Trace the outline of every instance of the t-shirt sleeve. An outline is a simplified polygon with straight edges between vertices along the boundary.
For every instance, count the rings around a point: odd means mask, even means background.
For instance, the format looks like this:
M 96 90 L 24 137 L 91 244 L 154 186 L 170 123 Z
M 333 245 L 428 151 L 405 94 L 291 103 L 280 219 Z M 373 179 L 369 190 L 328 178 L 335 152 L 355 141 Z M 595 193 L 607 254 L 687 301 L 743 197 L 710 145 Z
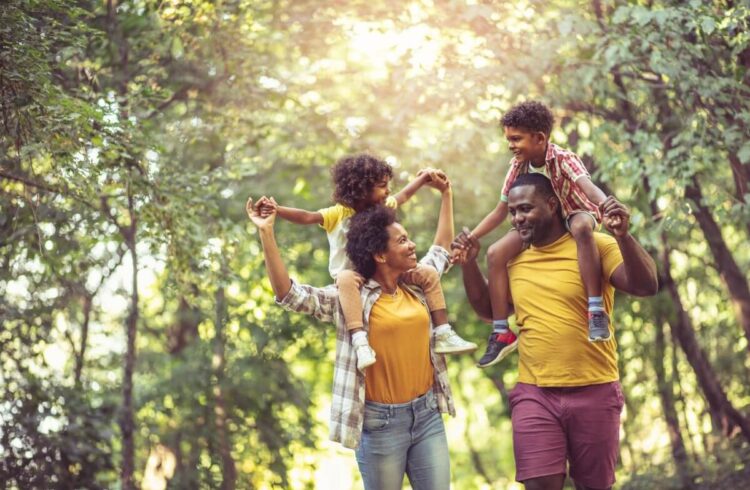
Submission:
M 558 164 L 563 175 L 565 175 L 570 181 L 574 182 L 579 178 L 585 176 L 590 177 L 589 173 L 580 158 L 575 154 L 571 152 L 567 152 L 559 157 Z
M 602 233 L 595 233 L 596 241 L 599 251 L 601 259 L 603 276 L 609 280 L 612 274 L 623 262 L 623 258 L 617 242 L 612 236 Z
M 317 210 L 323 216 L 323 222 L 320 226 L 325 229 L 326 233 L 330 233 L 340 221 L 343 216 L 343 206 L 337 204 L 337 205 Z
M 509 168 L 506 174 L 501 193 L 500 200 L 504 202 L 508 202 L 508 195 L 510 187 L 518 175 L 520 166 L 516 165 L 514 160 L 512 160 Z
M 398 207 L 398 203 L 397 199 L 393 196 L 389 196 L 386 200 L 385 202 L 385 206 L 392 209 L 396 209 Z

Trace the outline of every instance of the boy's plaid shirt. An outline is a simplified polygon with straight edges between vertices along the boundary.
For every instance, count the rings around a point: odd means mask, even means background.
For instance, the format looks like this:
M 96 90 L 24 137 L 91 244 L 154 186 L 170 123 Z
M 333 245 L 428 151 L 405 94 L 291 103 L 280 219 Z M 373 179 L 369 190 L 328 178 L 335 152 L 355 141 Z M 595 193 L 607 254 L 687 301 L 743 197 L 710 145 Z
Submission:
M 276 303 L 288 310 L 310 315 L 320 320 L 336 324 L 336 353 L 333 378 L 332 406 L 330 420 L 330 439 L 340 443 L 345 447 L 355 449 L 359 444 L 363 425 L 365 401 L 365 375 L 356 369 L 356 355 L 351 343 L 351 339 L 346 327 L 338 296 L 338 290 L 334 284 L 321 288 L 299 284 L 292 280 L 292 286 L 286 297 Z M 449 383 L 444 355 L 434 353 L 434 339 L 431 335 L 431 358 L 435 374 L 433 388 L 441 412 L 455 416 L 455 409 Z M 419 263 L 435 268 L 441 276 L 448 268 L 450 255 L 443 247 L 433 245 Z M 369 330 L 368 320 L 371 310 L 381 293 L 381 289 L 378 283 L 371 279 L 361 288 L 365 329 Z M 422 291 L 415 287 L 401 284 L 404 289 L 418 297 L 426 308 L 426 302 Z
M 549 143 L 545 157 L 545 167 L 554 191 L 561 203 L 563 213 L 565 218 L 574 211 L 587 211 L 591 213 L 601 222 L 601 214 L 599 208 L 590 200 L 576 183 L 577 179 L 583 176 L 590 177 L 589 173 L 580 159 L 577 155 L 554 144 Z M 501 194 L 501 200 L 507 202 L 510 187 L 519 174 L 528 173 L 529 162 L 520 162 L 514 157 L 510 163 L 510 167 L 506 175 Z

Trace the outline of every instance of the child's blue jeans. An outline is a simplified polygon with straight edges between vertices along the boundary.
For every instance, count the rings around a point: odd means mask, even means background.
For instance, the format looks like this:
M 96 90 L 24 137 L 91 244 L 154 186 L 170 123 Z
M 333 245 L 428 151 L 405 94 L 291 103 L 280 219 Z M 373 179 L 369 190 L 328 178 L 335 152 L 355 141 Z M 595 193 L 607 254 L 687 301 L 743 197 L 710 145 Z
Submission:
M 409 402 L 401 404 L 384 404 L 366 401 L 362 438 L 356 454 L 359 469 L 363 479 L 365 490 L 401 490 L 404 474 L 408 475 L 410 484 L 414 490 L 450 490 L 450 464 L 448 446 L 443 421 L 433 391 L 429 392 Z

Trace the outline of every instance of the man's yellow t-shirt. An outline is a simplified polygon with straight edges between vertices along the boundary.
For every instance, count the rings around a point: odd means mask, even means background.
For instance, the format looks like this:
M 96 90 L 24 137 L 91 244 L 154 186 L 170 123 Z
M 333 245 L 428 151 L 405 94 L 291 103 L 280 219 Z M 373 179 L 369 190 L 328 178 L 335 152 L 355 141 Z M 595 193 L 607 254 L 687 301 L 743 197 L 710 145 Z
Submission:
M 519 382 L 545 387 L 582 386 L 610 382 L 620 379 L 617 364 L 617 347 L 613 336 L 611 341 L 592 343 L 588 341 L 587 295 L 579 272 L 576 243 L 571 234 L 566 232 L 560 239 L 544 247 L 530 247 L 509 263 L 508 270 L 517 323 L 520 327 L 519 344 Z M 610 275 L 624 261 L 614 237 L 600 233 L 594 233 L 595 239 L 602 261 L 602 288 L 605 310 L 612 319 L 614 289 L 609 282 Z M 610 332 L 614 328 L 610 322 Z

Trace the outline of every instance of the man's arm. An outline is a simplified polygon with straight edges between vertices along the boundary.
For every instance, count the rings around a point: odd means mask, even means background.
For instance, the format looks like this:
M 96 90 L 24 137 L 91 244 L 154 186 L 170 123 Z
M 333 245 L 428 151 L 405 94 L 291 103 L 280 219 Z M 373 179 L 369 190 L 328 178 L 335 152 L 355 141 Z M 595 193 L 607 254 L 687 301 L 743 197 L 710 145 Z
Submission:
M 601 206 L 604 214 L 604 225 L 615 237 L 624 262 L 614 270 L 610 277 L 611 284 L 616 288 L 631 295 L 642 296 L 654 295 L 658 290 L 657 268 L 653 260 L 646 251 L 629 232 L 629 209 L 612 196 L 608 196 Z
M 474 236 L 470 234 L 468 229 L 466 227 L 454 243 L 458 247 L 462 249 L 462 270 L 463 282 L 466 294 L 470 304 L 480 318 L 486 321 L 490 321 L 492 317 L 492 312 L 487 281 L 478 265 L 477 258 L 480 247 L 479 240 Z

